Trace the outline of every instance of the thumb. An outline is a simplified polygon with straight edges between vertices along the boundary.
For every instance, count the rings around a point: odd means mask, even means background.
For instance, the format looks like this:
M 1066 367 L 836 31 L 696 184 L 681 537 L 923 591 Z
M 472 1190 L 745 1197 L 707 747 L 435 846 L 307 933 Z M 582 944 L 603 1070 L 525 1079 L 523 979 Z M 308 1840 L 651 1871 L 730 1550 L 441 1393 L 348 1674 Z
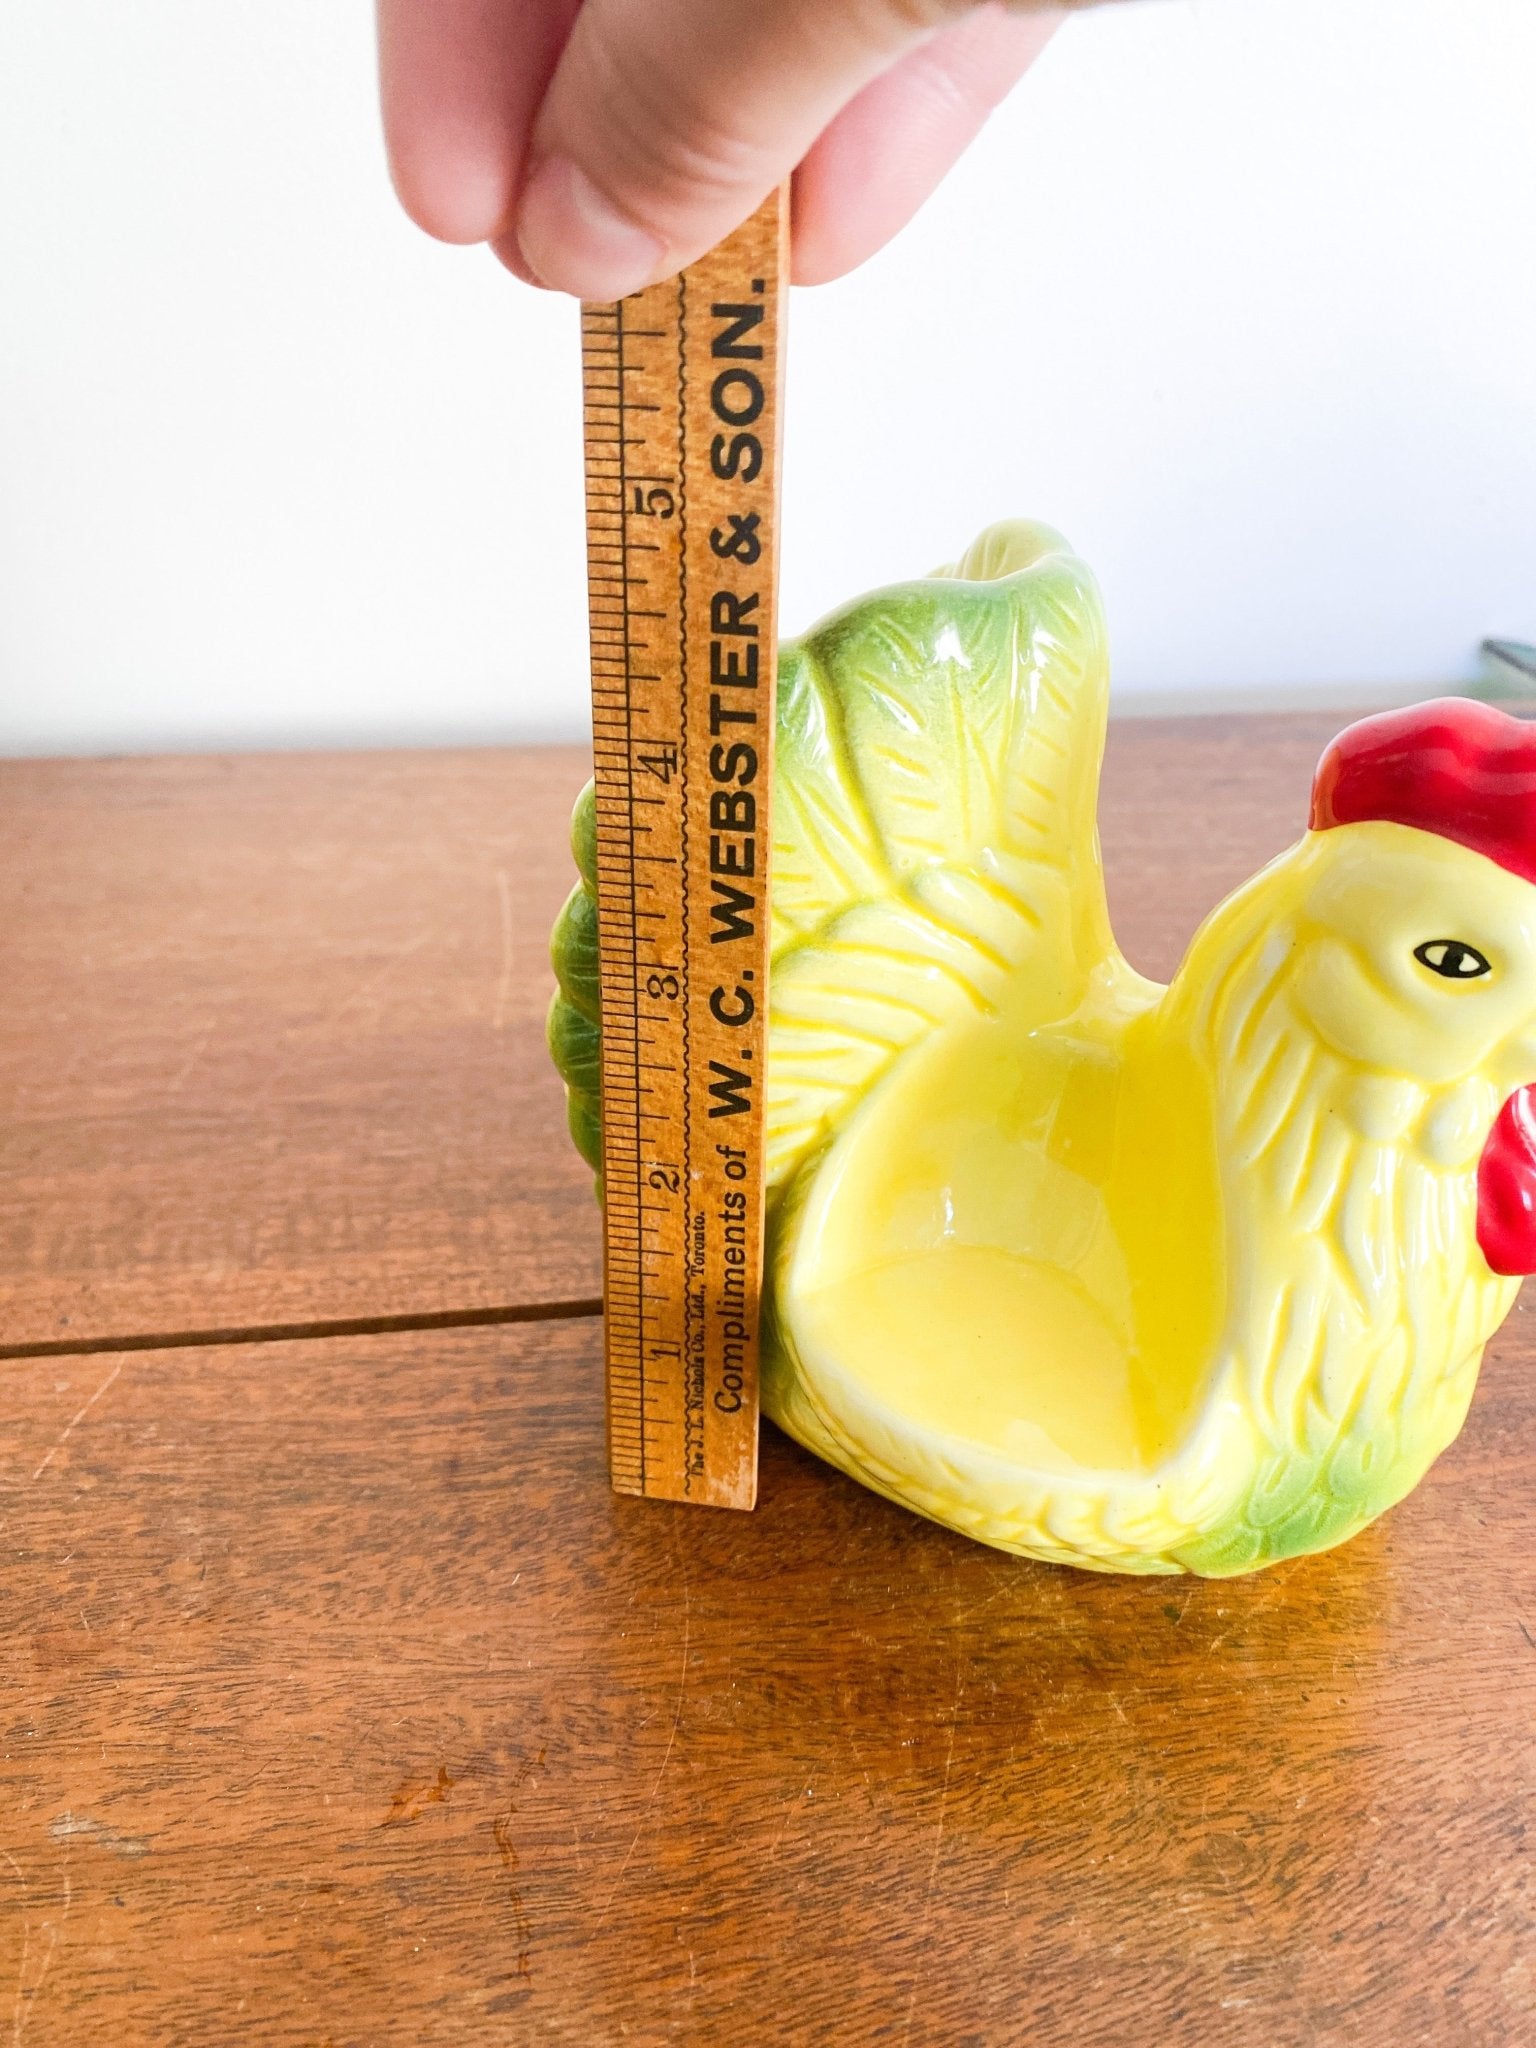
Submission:
M 591 299 L 613 300 L 684 267 L 738 225 L 792 171 L 836 114 L 869 82 L 979 4 L 979 0 L 584 0 L 535 123 L 528 174 L 512 234 L 500 245 L 504 256 L 521 259 L 545 285 Z

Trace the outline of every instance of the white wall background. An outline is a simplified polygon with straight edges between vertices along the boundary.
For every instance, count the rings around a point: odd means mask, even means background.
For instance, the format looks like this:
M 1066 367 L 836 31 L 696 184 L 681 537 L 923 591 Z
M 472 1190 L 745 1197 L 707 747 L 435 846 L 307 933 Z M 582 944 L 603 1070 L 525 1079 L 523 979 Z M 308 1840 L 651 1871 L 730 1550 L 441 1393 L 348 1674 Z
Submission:
M 785 623 L 791 631 L 857 588 L 931 566 L 995 515 L 1026 510 L 1062 526 L 1100 570 L 1110 602 L 1123 704 L 1152 693 L 1299 690 L 1347 699 L 1467 678 L 1483 634 L 1536 634 L 1536 8 L 1509 0 L 1162 0 L 1075 19 L 916 228 L 853 280 L 795 298 L 789 387 Z M 571 736 L 586 720 L 574 309 L 518 287 L 482 252 L 438 249 L 397 216 L 385 182 L 373 103 L 371 19 L 363 0 L 16 0 L 0 22 L 0 752 Z

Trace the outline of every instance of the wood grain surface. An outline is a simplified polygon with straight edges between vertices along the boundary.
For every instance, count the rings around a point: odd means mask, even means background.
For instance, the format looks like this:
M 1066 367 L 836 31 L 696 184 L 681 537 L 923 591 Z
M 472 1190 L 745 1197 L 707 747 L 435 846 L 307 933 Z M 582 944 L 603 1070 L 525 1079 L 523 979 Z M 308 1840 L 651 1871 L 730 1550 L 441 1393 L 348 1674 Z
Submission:
M 0 763 L 0 1344 L 275 1325 L 577 1299 L 600 1294 L 600 1254 L 591 1179 L 565 1138 L 563 1098 L 543 1050 L 549 926 L 573 879 L 565 826 L 587 766 L 580 749 Z
M 1189 2048 L 1493 2047 L 1536 2040 L 1529 1821 L 1536 1742 L 1536 1419 L 1528 1322 L 1517 1314 L 1495 1349 L 1466 1434 L 1408 1505 L 1344 1550 L 1229 1584 L 1112 1580 L 1006 1559 L 879 1501 L 766 1432 L 761 1507 L 750 1517 L 613 1498 L 604 1473 L 596 1323 L 14 1363 L 5 1368 L 0 1907 L 0 2036 L 30 2048 L 115 2044 L 376 2048 L 381 2044 L 743 2042 Z
M 547 931 L 572 879 L 565 822 L 587 766 L 579 749 L 0 763 L 0 1348 L 528 1308 L 590 1300 L 600 1292 L 599 1235 L 588 1175 L 564 1138 L 562 1094 L 543 1050 Z M 1136 966 L 1166 976 L 1204 912 L 1302 829 L 1313 762 L 1342 716 L 1133 721 L 1112 728 L 1101 822 L 1117 928 Z
M 1407 1505 L 1345 1550 L 1227 1585 L 1106 1580 L 1005 1559 L 878 1501 L 767 1432 L 761 1506 L 751 1518 L 614 1499 L 605 1482 L 597 1321 L 30 1358 L 1 1365 L 0 2035 L 25 2048 L 656 2041 L 1307 2048 L 1349 2043 L 1494 2048 L 1536 2039 L 1529 1826 L 1536 1739 L 1536 1521 L 1529 1318 L 1518 1309 L 1495 1344 L 1466 1434 Z M 540 1045 L 546 927 L 568 882 L 562 824 L 583 766 L 574 750 L 0 766 L 0 1338 L 86 1344 L 385 1317 L 539 1312 L 596 1292 L 596 1221 Z M 1112 736 L 1103 825 L 1118 930 L 1137 966 L 1167 974 L 1202 913 L 1301 827 L 1312 760 L 1337 718 L 1128 723 Z

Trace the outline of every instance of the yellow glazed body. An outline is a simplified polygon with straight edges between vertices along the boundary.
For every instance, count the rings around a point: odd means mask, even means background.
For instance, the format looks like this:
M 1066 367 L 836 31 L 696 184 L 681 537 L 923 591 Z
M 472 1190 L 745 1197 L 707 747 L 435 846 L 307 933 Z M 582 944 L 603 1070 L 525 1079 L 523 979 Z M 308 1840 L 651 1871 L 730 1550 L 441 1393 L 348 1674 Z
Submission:
M 1094 817 L 1107 688 L 1100 610 L 1091 577 L 1048 529 L 1017 523 L 985 533 L 955 570 L 861 600 L 783 654 L 773 879 L 774 973 L 768 1102 L 770 1243 L 763 1404 L 781 1426 L 838 1467 L 920 1512 L 1006 1550 L 1105 1570 L 1230 1574 L 1343 1540 L 1407 1492 L 1462 1424 L 1484 1344 L 1509 1309 L 1518 1283 L 1491 1272 L 1477 1237 L 1478 1160 L 1502 1101 L 1536 1072 L 1536 888 L 1477 851 L 1402 823 L 1356 822 L 1309 834 L 1210 917 L 1166 991 L 1127 967 L 1108 927 Z M 552 1045 L 572 1090 L 572 1131 L 594 1157 L 597 1040 L 588 818 L 577 809 L 585 878 L 557 927 Z M 1448 937 L 1481 948 L 1491 965 L 1476 985 L 1448 983 L 1414 949 Z

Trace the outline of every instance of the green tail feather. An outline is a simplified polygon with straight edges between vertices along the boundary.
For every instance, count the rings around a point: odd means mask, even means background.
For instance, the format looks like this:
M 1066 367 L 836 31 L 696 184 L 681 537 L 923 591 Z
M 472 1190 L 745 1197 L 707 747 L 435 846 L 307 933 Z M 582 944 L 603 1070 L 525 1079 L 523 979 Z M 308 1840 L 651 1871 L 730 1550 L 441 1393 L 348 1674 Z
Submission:
M 558 985 L 547 1017 L 547 1041 L 556 1067 L 566 1085 L 569 1130 L 580 1154 L 600 1175 L 602 1155 L 600 1080 L 600 1002 L 597 931 L 596 872 L 596 821 L 594 788 L 590 781 L 578 797 L 572 817 L 571 844 L 580 878 L 557 919 L 551 938 L 551 958 Z
M 888 991 L 905 1023 L 892 1055 L 937 1021 L 931 990 L 959 982 L 954 953 L 970 932 L 956 899 L 968 877 L 983 875 L 970 893 L 995 947 L 999 882 L 990 863 L 999 848 L 1018 857 L 1042 890 L 1055 883 L 1079 909 L 1076 921 L 1052 901 L 1041 914 L 1066 946 L 1088 909 L 1104 921 L 1095 864 L 1080 860 L 1082 834 L 1090 834 L 1107 679 L 1098 598 L 1090 575 L 1051 528 L 1014 520 L 988 528 L 957 563 L 928 577 L 886 587 L 839 609 L 781 651 L 771 903 L 775 970 L 792 994 L 773 1016 L 775 1057 L 787 1079 L 768 1098 L 771 1189 L 795 1170 L 876 1076 L 871 1033 L 842 1031 L 843 1006 L 866 996 L 874 941 L 834 926 L 847 912 L 884 906 L 902 944 L 922 922 L 925 878 L 948 907 L 910 956 L 914 987 Z M 574 806 L 571 841 L 581 879 L 558 917 L 550 949 L 559 987 L 548 1016 L 548 1044 L 568 1091 L 570 1131 L 585 1160 L 601 1169 L 601 1124 L 595 796 L 590 782 Z

